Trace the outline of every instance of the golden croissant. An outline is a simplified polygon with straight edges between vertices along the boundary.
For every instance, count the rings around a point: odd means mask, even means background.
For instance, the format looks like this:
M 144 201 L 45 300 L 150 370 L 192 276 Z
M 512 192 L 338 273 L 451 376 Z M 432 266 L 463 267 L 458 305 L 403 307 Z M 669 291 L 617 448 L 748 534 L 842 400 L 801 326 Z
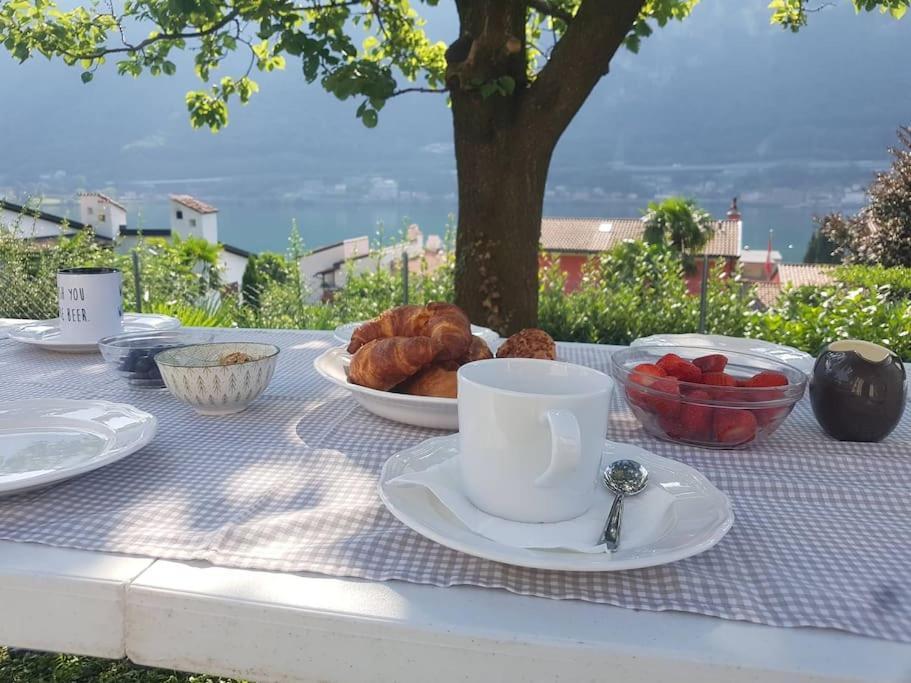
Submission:
M 457 366 L 450 362 L 446 363 L 435 363 L 423 369 L 396 388 L 396 392 L 420 396 L 432 397 L 457 398 Z
M 378 339 L 397 337 L 413 337 L 422 336 L 431 338 L 436 344 L 440 360 L 454 360 L 466 355 L 472 338 L 470 322 L 464 312 L 456 305 L 445 303 L 431 303 L 424 306 L 410 305 L 400 306 L 386 311 L 376 318 L 361 325 L 354 332 L 347 349 L 348 353 L 355 354 L 368 342 Z
M 371 340 L 394 337 L 412 337 L 419 336 L 429 317 L 426 307 L 417 305 L 404 305 L 385 311 L 376 318 L 366 322 L 355 329 L 347 348 L 348 354 L 354 354 L 363 346 Z
M 388 391 L 416 373 L 422 368 L 432 362 L 440 350 L 429 337 L 418 336 L 414 337 L 397 337 L 372 340 L 359 349 L 352 358 L 348 375 L 349 382 L 381 391 Z
M 426 306 L 429 317 L 421 330 L 421 334 L 431 338 L 441 350 L 438 355 L 439 360 L 455 360 L 461 358 L 468 352 L 472 339 L 471 326 L 468 318 L 461 308 L 453 304 L 443 303 L 431 303 Z

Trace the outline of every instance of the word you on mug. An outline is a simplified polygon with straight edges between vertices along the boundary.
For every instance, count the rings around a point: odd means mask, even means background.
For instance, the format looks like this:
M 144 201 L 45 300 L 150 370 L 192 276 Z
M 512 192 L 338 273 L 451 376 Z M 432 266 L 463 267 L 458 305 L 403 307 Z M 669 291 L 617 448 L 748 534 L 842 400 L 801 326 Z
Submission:
M 60 304 L 60 316 L 68 322 L 88 322 L 87 312 L 84 303 L 86 299 L 84 287 L 59 287 L 58 295 Z

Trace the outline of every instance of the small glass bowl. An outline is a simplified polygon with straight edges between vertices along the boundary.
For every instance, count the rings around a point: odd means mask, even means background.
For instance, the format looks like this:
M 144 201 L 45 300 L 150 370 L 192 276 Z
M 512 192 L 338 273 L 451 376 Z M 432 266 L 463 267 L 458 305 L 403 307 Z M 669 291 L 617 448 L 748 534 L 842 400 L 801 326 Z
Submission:
M 668 441 L 707 448 L 736 449 L 749 447 L 765 440 L 781 426 L 805 391 L 808 379 L 806 374 L 795 367 L 762 355 L 701 347 L 643 345 L 616 351 L 611 356 L 611 373 L 633 413 L 649 434 Z M 669 352 L 689 360 L 715 353 L 725 355 L 729 359 L 724 372 L 739 380 L 745 380 L 762 371 L 775 371 L 787 377 L 788 386 L 758 388 L 710 386 L 694 382 L 672 381 L 674 392 L 661 390 L 662 382 L 649 382 L 652 377 L 633 372 L 633 368 L 642 363 L 654 364 Z M 741 439 L 725 440 L 719 437 L 718 421 L 743 425 Z M 696 420 L 683 419 L 684 414 Z
M 165 386 L 159 369 L 153 357 L 162 350 L 190 345 L 212 342 L 216 335 L 212 332 L 182 329 L 173 330 L 132 332 L 107 337 L 99 341 L 99 348 L 104 359 L 132 386 L 160 388 Z

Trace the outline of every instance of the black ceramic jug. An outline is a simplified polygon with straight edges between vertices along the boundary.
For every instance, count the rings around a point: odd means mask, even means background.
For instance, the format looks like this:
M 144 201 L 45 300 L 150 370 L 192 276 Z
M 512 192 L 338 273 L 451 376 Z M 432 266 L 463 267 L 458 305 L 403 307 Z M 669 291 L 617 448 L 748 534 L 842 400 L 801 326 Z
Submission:
M 830 343 L 817 358 L 809 388 L 812 407 L 819 425 L 831 436 L 839 440 L 867 442 L 883 440 L 895 427 L 903 415 L 906 394 L 905 371 L 901 359 L 887 348 L 869 342 L 844 340 Z

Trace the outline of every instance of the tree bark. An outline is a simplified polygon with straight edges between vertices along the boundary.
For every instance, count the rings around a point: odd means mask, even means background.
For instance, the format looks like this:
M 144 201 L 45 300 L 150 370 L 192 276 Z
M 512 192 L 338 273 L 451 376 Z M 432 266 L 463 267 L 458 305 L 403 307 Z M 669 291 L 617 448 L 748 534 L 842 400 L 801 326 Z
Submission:
M 456 252 L 456 302 L 466 311 L 473 322 L 491 327 L 504 335 L 537 325 L 538 279 L 538 252 L 546 177 L 554 140 L 539 139 L 511 123 L 509 112 L 496 111 L 509 103 L 507 98 L 483 101 L 473 98 L 453 97 L 453 111 L 459 206 Z M 487 135 L 477 133 L 485 128 L 489 118 L 499 120 L 500 115 L 504 120 Z
M 527 82 L 525 25 L 529 0 L 456 0 L 460 21 L 460 36 L 447 51 L 447 85 L 451 93 L 458 182 L 459 213 L 457 227 L 455 299 L 475 323 L 486 325 L 505 335 L 537 324 L 538 284 L 538 254 L 545 187 L 551 156 L 559 138 L 607 68 L 642 7 L 645 0 L 583 0 L 576 15 L 554 49 L 550 59 L 531 86 Z M 482 95 L 482 85 L 501 81 L 506 76 L 516 85 L 513 93 Z

